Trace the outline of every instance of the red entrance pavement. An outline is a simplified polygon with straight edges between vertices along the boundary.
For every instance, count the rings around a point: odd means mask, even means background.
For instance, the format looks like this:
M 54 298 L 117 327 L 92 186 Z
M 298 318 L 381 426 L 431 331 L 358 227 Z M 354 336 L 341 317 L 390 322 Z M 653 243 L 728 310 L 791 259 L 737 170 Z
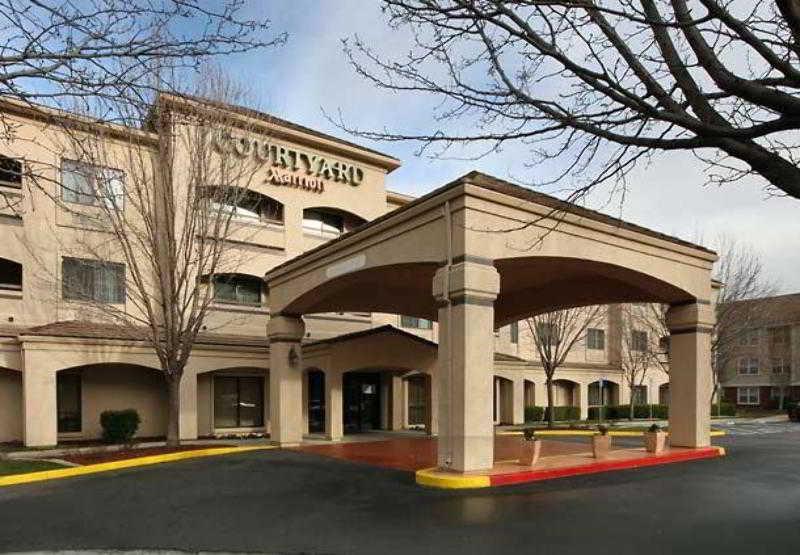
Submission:
M 415 438 L 401 438 L 373 441 L 348 442 L 320 445 L 304 445 L 299 450 L 339 459 L 361 462 L 383 467 L 409 471 L 414 471 L 437 466 L 437 443 L 435 438 L 419 437 Z M 541 456 L 546 457 L 562 455 L 575 455 L 592 450 L 588 437 L 585 442 L 570 442 L 549 440 L 543 440 Z M 515 460 L 519 455 L 519 447 L 522 440 L 520 436 L 501 436 L 495 438 L 495 461 Z

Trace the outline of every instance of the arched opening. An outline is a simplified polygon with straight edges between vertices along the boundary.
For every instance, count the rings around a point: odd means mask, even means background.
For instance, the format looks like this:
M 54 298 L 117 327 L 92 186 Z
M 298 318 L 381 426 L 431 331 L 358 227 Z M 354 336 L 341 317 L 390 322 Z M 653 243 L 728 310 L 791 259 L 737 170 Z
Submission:
M 578 406 L 579 402 L 578 395 L 578 384 L 574 381 L 563 379 L 553 380 L 553 404 L 557 407 L 569 407 Z
M 16 370 L 0 367 L 0 443 L 21 442 L 23 433 L 22 373 Z
M 250 306 L 261 306 L 265 303 L 266 287 L 261 277 L 238 273 L 218 273 L 204 279 L 211 284 L 213 300 L 217 303 Z
M 523 392 L 524 402 L 524 408 L 532 407 L 536 406 L 535 385 L 533 381 L 525 379 L 524 382 L 524 388 Z
M 236 187 L 203 186 L 198 189 L 198 196 L 207 202 L 209 210 L 215 214 L 230 215 L 239 220 L 279 225 L 284 225 L 284 208 L 283 204 L 272 198 L 252 190 Z
M 307 407 L 308 433 L 313 434 L 325 433 L 326 414 L 325 413 L 326 406 L 325 391 L 325 374 L 322 370 L 316 369 L 310 369 L 306 371 L 307 391 Z
M 0 290 L 21 291 L 23 282 L 23 270 L 21 264 L 9 259 L 0 258 Z
M 119 363 L 101 363 L 61 369 L 56 374 L 57 433 L 64 439 L 90 439 L 102 437 L 100 415 L 107 410 L 135 409 L 139 414 L 141 421 L 136 437 L 164 437 L 166 430 L 168 399 L 166 383 L 160 370 L 142 365 Z
M 494 381 L 493 410 L 494 424 L 513 424 L 513 382 L 506 378 L 495 376 Z
M 328 239 L 335 238 L 344 233 L 351 231 L 365 223 L 364 219 L 352 213 L 340 209 L 325 207 L 313 207 L 304 209 L 302 226 L 304 233 L 318 237 Z
M 670 405 L 670 392 L 669 383 L 666 383 L 659 386 L 659 404 L 664 405 Z
M 588 387 L 588 406 L 606 406 L 619 404 L 619 384 L 608 380 L 602 380 L 602 389 L 599 381 L 592 382 Z

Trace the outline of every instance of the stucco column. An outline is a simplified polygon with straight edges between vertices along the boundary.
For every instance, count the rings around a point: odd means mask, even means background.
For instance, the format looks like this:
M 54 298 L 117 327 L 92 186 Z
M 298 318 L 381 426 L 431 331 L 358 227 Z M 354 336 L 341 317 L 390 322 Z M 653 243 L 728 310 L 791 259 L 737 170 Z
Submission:
M 589 411 L 588 384 L 584 383 L 577 383 L 576 388 L 577 388 L 578 404 L 580 415 L 580 420 L 587 420 Z
M 513 424 L 524 424 L 525 420 L 524 413 L 525 404 L 524 395 L 524 379 L 520 377 L 514 380 L 513 379 L 512 410 L 513 419 L 512 417 Z
M 536 406 L 545 407 L 547 406 L 547 391 L 545 378 L 544 376 L 540 379 L 534 381 L 534 401 Z
M 404 381 L 401 376 L 392 375 L 391 382 L 391 407 L 390 430 L 402 430 L 404 427 L 404 403 L 405 399 L 404 392 Z
M 667 313 L 667 324 L 670 331 L 670 388 L 669 439 L 671 445 L 683 447 L 703 447 L 710 445 L 710 399 L 712 390 L 711 353 L 711 334 L 714 318 L 712 307 L 707 303 L 691 303 L 671 307 Z
M 438 462 L 440 467 L 461 471 L 488 469 L 493 466 L 494 431 L 492 413 L 494 338 L 494 303 L 500 288 L 499 274 L 490 262 L 470 261 L 440 268 L 434 277 L 433 292 L 440 306 L 438 313 L 440 330 L 438 351 L 439 393 L 439 421 Z
M 303 436 L 303 375 L 302 350 L 301 343 L 305 327 L 301 317 L 276 315 L 269 320 L 268 331 L 270 354 L 270 406 L 271 438 L 272 442 L 281 446 L 290 446 L 299 444 Z
M 57 444 L 57 422 L 56 371 L 45 364 L 38 364 L 36 358 L 24 353 L 22 378 L 23 384 L 23 430 L 25 447 L 34 447 L 53 446 Z
M 193 440 L 198 438 L 197 393 L 197 374 L 186 369 L 181 379 L 180 388 L 179 436 L 181 440 Z
M 436 376 L 428 375 L 427 376 L 426 382 L 429 388 L 428 393 L 429 397 L 428 402 L 429 422 L 426 431 L 430 436 L 438 436 L 439 430 L 439 383 Z
M 625 379 L 621 379 L 617 388 L 619 402 L 617 404 L 621 405 L 625 405 L 630 403 L 632 398 L 632 391 L 629 385 Z
M 327 371 L 325 374 L 325 430 L 327 439 L 333 441 L 341 441 L 343 434 L 343 405 L 342 372 L 336 371 Z

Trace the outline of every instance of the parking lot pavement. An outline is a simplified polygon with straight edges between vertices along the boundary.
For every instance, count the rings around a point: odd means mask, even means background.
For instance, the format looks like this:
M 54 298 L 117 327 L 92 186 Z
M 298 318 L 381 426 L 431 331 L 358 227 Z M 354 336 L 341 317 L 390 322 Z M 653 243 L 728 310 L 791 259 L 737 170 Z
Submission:
M 726 435 L 738 436 L 736 435 L 754 435 L 784 433 L 800 432 L 800 423 L 787 421 L 779 422 L 714 422 L 713 428 L 725 430 Z
M 633 553 L 787 553 L 800 545 L 800 472 L 800 432 L 782 433 L 730 436 L 719 441 L 730 453 L 725 458 L 491 489 L 459 492 L 423 489 L 414 484 L 412 474 L 295 451 L 260 452 L 197 460 L 0 489 L 0 552 L 60 549 L 169 549 L 253 552 L 306 553 Z

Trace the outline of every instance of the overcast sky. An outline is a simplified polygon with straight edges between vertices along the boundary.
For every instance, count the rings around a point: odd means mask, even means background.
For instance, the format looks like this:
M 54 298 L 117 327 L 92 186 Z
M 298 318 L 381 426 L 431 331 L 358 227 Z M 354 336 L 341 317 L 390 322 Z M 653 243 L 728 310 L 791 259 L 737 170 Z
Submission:
M 409 49 L 408 37 L 391 31 L 377 4 L 367 0 L 338 0 L 334 2 L 286 0 L 260 3 L 257 9 L 272 19 L 275 30 L 289 32 L 288 44 L 278 50 L 239 57 L 227 63 L 236 77 L 253 85 L 258 107 L 280 117 L 372 147 L 401 159 L 404 165 L 388 176 L 388 189 L 416 195 L 425 193 L 473 169 L 507 179 L 533 180 L 525 166 L 525 147 L 519 145 L 477 160 L 431 160 L 414 155 L 418 145 L 407 143 L 378 143 L 349 137 L 325 119 L 323 111 L 334 114 L 340 111 L 348 123 L 361 128 L 404 130 L 434 129 L 431 117 L 435 102 L 430 98 L 379 91 L 354 73 L 342 52 L 341 40 L 356 33 L 376 50 L 388 55 L 405 53 Z M 800 292 L 800 200 L 766 198 L 757 183 L 742 183 L 724 188 L 704 187 L 703 166 L 689 154 L 667 153 L 648 168 L 642 168 L 632 176 L 630 189 L 623 203 L 608 204 L 606 195 L 600 195 L 592 207 L 650 228 L 690 240 L 700 240 L 713 248 L 714 239 L 721 234 L 730 235 L 760 251 L 770 274 L 779 284 L 782 292 Z

